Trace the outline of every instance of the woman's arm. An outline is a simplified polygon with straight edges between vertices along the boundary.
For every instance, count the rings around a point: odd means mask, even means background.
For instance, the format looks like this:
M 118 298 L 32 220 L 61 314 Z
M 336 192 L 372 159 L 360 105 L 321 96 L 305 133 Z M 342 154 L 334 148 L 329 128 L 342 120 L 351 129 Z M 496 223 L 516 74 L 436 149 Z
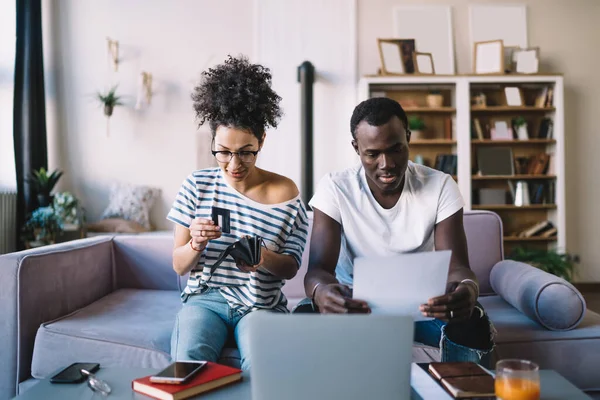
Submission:
M 197 264 L 200 256 L 206 247 L 208 240 L 219 238 L 221 235 L 220 227 L 214 225 L 212 220 L 197 218 L 191 222 L 189 229 L 180 225 L 176 225 L 175 232 L 173 258 L 173 268 L 177 274 L 181 276 L 186 274 L 192 270 Z
M 263 268 L 275 276 L 287 280 L 294 278 L 298 271 L 299 266 L 296 260 L 293 256 L 286 254 L 280 254 L 269 250 L 263 247 L 261 254 L 262 262 L 258 266 Z

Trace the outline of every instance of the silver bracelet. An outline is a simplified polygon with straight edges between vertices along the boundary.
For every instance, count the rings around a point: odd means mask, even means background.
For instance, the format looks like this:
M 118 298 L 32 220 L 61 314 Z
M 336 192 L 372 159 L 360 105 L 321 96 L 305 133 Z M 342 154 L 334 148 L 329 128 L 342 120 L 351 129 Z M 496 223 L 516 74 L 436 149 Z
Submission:
M 310 299 L 313 300 L 317 289 L 321 283 L 322 282 L 319 282 L 313 287 Z
M 462 284 L 470 284 L 475 288 L 476 292 L 476 299 L 480 298 L 479 297 L 479 286 L 476 281 L 475 281 L 471 279 L 465 279 L 460 282 Z

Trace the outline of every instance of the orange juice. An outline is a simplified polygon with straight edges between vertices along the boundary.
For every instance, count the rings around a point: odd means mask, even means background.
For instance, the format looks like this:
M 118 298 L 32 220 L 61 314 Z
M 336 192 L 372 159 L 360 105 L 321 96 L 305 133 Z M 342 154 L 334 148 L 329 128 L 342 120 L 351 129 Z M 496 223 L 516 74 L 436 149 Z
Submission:
M 497 397 L 502 400 L 539 400 L 540 396 L 540 387 L 539 382 L 527 379 L 506 377 L 497 377 L 495 383 L 495 392 Z

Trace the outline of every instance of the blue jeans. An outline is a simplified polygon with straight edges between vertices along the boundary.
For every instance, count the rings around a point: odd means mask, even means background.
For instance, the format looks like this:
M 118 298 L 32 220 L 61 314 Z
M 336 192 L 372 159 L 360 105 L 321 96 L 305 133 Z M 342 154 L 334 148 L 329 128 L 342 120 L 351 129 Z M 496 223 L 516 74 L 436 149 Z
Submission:
M 209 289 L 206 293 L 191 295 L 183 300 L 183 306 L 177 316 L 171 339 L 171 356 L 174 361 L 201 360 L 217 362 L 224 347 L 231 333 L 233 334 L 239 350 L 241 359 L 241 368 L 247 371 L 250 367 L 249 340 L 249 322 L 257 312 L 250 312 L 242 313 L 232 310 L 218 289 Z
M 440 320 L 419 321 L 415 323 L 414 341 L 429 346 L 441 349 L 441 362 L 473 361 L 487 368 L 491 368 L 492 355 L 494 347 L 494 341 L 495 329 L 480 304 L 476 304 L 478 308 L 482 310 L 481 314 L 476 308 L 468 321 L 451 323 L 446 323 Z M 319 311 L 309 298 L 305 298 L 294 308 L 293 313 L 313 313 Z

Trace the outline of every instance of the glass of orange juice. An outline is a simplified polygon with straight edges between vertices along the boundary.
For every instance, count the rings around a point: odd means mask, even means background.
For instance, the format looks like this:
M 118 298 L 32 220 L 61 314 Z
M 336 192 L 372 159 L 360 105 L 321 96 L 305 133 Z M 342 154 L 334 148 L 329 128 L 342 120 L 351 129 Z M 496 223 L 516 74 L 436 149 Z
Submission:
M 539 366 L 531 361 L 512 359 L 500 360 L 496 365 L 495 388 L 495 394 L 499 400 L 540 400 L 540 389 Z

